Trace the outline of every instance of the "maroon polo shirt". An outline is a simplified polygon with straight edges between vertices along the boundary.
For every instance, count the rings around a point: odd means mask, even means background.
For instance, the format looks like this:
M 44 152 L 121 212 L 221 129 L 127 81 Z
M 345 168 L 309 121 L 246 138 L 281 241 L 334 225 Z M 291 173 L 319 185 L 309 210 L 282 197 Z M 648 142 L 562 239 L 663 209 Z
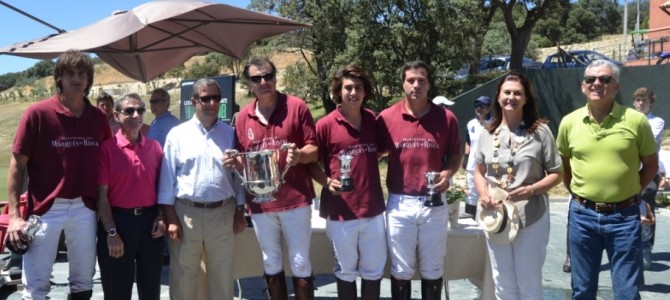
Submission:
M 41 215 L 47 212 L 53 204 L 56 197 L 72 199 L 81 196 L 86 206 L 91 209 L 95 210 L 95 201 L 97 197 L 97 161 L 98 149 L 101 142 L 111 137 L 111 131 L 105 114 L 99 109 L 91 105 L 89 100 L 85 99 L 86 106 L 81 116 L 77 118 L 64 108 L 57 95 L 29 106 L 20 119 L 12 147 L 12 153 L 25 155 L 29 157 L 27 168 L 29 176 L 28 192 L 29 200 L 34 205 L 33 213 Z
M 377 119 L 382 151 L 388 153 L 387 187 L 390 193 L 417 196 L 425 195 L 427 193 L 425 173 L 429 171 L 440 171 L 444 169 L 444 161 L 445 157 L 461 154 L 461 145 L 457 120 L 452 112 L 430 103 L 430 111 L 419 119 L 407 112 L 405 105 L 406 98 L 381 112 Z
M 337 179 L 341 174 L 339 156 L 345 154 L 352 155 L 350 175 L 353 181 L 355 190 L 334 195 L 325 186 L 322 190 L 321 194 L 320 213 L 321 217 L 339 221 L 373 217 L 382 213 L 385 207 L 378 164 L 378 134 L 376 129 L 375 116 L 372 111 L 363 108 L 360 131 L 346 120 L 338 108 L 317 122 L 316 127 L 319 158 L 323 164 L 326 174 L 333 179 Z
M 279 149 L 284 143 L 295 143 L 299 149 L 308 144 L 316 144 L 315 127 L 311 113 L 303 100 L 294 96 L 290 96 L 278 92 L 276 106 L 268 121 L 267 125 L 261 123 L 255 111 L 258 99 L 254 99 L 252 103 L 244 107 L 238 114 L 235 125 L 236 135 L 236 148 L 242 152 L 250 152 L 271 149 Z M 311 205 L 312 200 L 315 196 L 311 178 L 308 174 L 305 165 L 299 164 L 290 168 L 285 176 L 285 181 L 274 194 L 275 201 L 266 202 L 260 205 L 253 202 L 254 195 L 247 194 L 246 200 L 251 213 L 277 212 Z M 286 166 L 286 152 L 280 151 L 278 162 L 280 173 Z

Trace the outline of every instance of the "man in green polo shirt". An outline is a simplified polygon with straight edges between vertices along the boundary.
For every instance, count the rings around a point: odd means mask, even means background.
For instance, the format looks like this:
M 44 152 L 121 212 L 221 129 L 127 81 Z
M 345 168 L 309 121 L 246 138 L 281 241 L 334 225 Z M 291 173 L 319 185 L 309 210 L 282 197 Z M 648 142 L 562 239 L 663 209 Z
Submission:
M 572 269 L 572 279 L 573 299 L 595 299 L 598 289 L 598 282 L 603 250 L 607 251 L 611 266 L 614 299 L 640 299 L 639 291 L 641 282 L 642 268 L 641 230 L 637 195 L 652 179 L 657 172 L 658 164 L 656 145 L 649 123 L 644 115 L 630 108 L 624 107 L 614 102 L 614 98 L 619 88 L 620 67 L 607 60 L 595 60 L 587 66 L 581 88 L 587 100 L 587 105 L 565 116 L 561 122 L 557 138 L 558 151 L 562 158 L 565 172 L 564 182 L 573 196 L 570 205 L 568 235 Z

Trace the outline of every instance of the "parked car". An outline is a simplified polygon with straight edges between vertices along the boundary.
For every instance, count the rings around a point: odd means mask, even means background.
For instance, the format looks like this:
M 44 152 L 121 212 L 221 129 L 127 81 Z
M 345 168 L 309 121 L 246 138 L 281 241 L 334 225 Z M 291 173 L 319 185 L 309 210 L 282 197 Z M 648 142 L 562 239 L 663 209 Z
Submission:
M 666 52 L 665 52 L 661 54 L 660 53 L 658 60 L 656 61 L 656 65 L 665 64 L 666 64 L 670 63 L 670 51 Z
M 480 66 L 479 73 L 481 74 L 494 71 L 502 71 L 510 69 L 510 64 L 511 56 L 488 56 L 480 59 Z M 539 67 L 540 64 L 532 59 L 523 56 L 522 61 L 522 66 L 525 68 Z M 461 69 L 459 69 L 454 77 L 456 79 L 462 79 L 468 76 L 469 68 L 469 64 L 466 63 Z
M 560 50 L 560 52 L 547 56 L 541 68 L 579 68 L 586 67 L 590 61 L 598 59 L 603 59 L 611 61 L 618 65 L 622 66 L 622 63 L 612 59 L 600 53 L 589 50 L 572 50 L 566 51 Z

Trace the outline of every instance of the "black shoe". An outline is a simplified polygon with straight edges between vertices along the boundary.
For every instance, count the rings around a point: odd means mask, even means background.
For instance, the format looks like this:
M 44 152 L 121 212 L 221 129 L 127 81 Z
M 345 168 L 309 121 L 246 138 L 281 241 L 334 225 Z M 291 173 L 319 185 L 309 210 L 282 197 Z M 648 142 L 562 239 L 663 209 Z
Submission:
M 568 273 L 572 272 L 571 271 L 571 261 L 569 256 L 566 256 L 565 260 L 562 267 L 563 272 Z

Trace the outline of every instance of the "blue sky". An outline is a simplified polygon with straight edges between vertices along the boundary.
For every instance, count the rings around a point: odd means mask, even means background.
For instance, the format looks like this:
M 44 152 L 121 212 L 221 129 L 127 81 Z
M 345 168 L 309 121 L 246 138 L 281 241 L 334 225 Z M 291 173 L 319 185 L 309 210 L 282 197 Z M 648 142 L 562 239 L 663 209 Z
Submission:
M 68 31 L 82 27 L 110 15 L 114 10 L 129 10 L 150 0 L 67 0 L 62 1 L 48 0 L 1 0 L 4 2 L 28 13 L 54 26 Z M 57 31 L 29 18 L 1 4 L 0 5 L 0 48 L 19 42 L 30 40 L 51 34 Z M 12 72 L 22 71 L 34 65 L 38 60 L 5 55 L 0 55 L 0 75 Z M 210 2 L 223 3 L 239 7 L 246 8 L 251 0 L 204 0 Z

